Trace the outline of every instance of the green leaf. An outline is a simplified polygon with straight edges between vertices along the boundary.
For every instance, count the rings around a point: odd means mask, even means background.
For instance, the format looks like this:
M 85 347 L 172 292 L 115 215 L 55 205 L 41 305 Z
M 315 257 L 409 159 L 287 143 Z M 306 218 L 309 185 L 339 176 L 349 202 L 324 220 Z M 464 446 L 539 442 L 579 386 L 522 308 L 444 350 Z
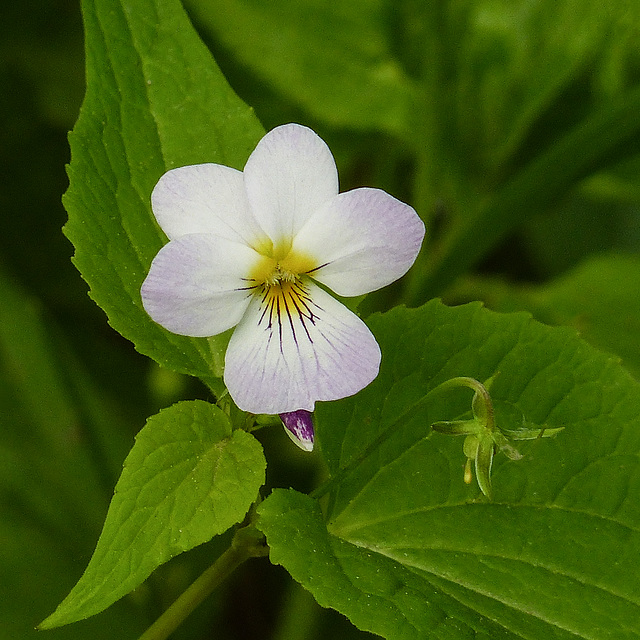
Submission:
M 264 131 L 253 114 L 232 92 L 209 53 L 196 34 L 177 0 L 143 0 L 134 4 L 109 0 L 84 0 L 83 9 L 86 39 L 87 92 L 78 121 L 70 137 L 72 159 L 68 171 L 71 184 L 63 200 L 70 217 L 64 231 L 75 247 L 74 263 L 90 286 L 90 295 L 107 314 L 111 326 L 133 342 L 138 350 L 167 367 L 207 379 L 221 375 L 220 342 L 174 336 L 152 322 L 142 307 L 139 290 L 151 261 L 165 240 L 150 211 L 150 194 L 159 177 L 169 168 L 203 162 L 216 162 L 240 168 Z
M 640 147 L 640 120 L 636 117 L 640 107 L 640 87 L 636 87 L 612 103 L 590 115 L 530 162 L 489 199 L 471 216 L 451 231 L 433 262 L 423 271 L 414 270 L 411 292 L 414 301 L 421 301 L 441 292 L 459 276 L 472 266 L 509 232 L 531 216 L 554 204 L 580 180 L 625 158 L 637 153 Z
M 614 359 L 588 346 L 569 329 L 544 327 L 525 314 L 499 315 L 475 303 L 452 309 L 434 300 L 418 310 L 398 309 L 368 321 L 382 348 L 383 360 L 379 377 L 356 397 L 317 406 L 317 441 L 332 477 L 315 495 L 329 494 L 323 514 L 315 500 L 289 492 L 275 492 L 260 506 L 258 526 L 266 533 L 273 561 L 281 564 L 323 604 L 343 612 L 360 628 L 394 639 L 470 637 L 539 640 L 638 639 L 640 595 L 632 568 L 640 563 L 640 483 L 637 478 L 640 443 L 640 387 Z M 496 402 L 513 405 L 530 423 L 564 429 L 555 437 L 517 443 L 524 457 L 518 462 L 497 454 L 491 471 L 495 503 L 486 503 L 476 485 L 463 483 L 464 454 L 461 440 L 429 430 L 434 421 L 456 418 L 470 412 L 469 390 L 431 392 L 438 384 L 460 375 L 486 380 L 495 375 L 489 392 Z
M 150 418 L 138 435 L 134 446 L 126 460 L 95 552 L 84 574 L 66 599 L 50 617 L 42 623 L 41 628 L 60 626 L 98 613 L 142 583 L 154 569 L 176 555 L 208 541 L 242 520 L 264 482 L 266 464 L 261 446 L 254 437 L 243 431 L 232 431 L 228 417 L 216 406 L 200 401 L 178 403 Z
M 482 298 L 491 309 L 502 311 L 528 310 L 537 319 L 546 324 L 571 326 L 578 330 L 583 338 L 598 348 L 618 355 L 624 364 L 636 377 L 640 377 L 640 295 L 640 257 L 636 255 L 604 254 L 593 256 L 555 280 L 539 286 L 529 285 L 520 286 L 491 279 L 474 278 L 460 283 L 452 292 L 452 298 L 459 301 L 471 298 Z
M 318 0 L 294 0 L 267 4 L 242 0 L 227 0 L 222 8 L 208 2 L 189 0 L 187 4 L 197 16 L 199 24 L 207 29 L 245 65 L 282 94 L 307 110 L 311 115 L 335 126 L 347 126 L 358 130 L 376 128 L 394 133 L 408 133 L 413 86 L 393 55 L 387 38 L 386 11 L 385 2 L 378 0 L 359 0 L 355 2 L 329 3 Z
M 346 615 L 358 628 L 378 634 L 385 638 L 413 640 L 417 637 L 439 639 L 475 638 L 502 640 L 510 637 L 498 624 L 484 620 L 461 604 L 457 603 L 407 566 L 343 540 L 330 534 L 318 503 L 309 497 L 291 490 L 278 489 L 259 507 L 260 525 L 271 544 L 270 558 L 273 563 L 283 565 L 297 581 L 310 590 L 320 605 L 334 608 Z

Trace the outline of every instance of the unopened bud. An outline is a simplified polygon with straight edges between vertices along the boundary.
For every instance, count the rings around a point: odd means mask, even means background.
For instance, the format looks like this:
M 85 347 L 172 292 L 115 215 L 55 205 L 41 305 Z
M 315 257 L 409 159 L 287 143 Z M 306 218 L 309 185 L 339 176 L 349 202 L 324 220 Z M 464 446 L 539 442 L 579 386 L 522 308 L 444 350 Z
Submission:
M 280 414 L 280 417 L 289 436 L 296 445 L 303 450 L 309 452 L 313 450 L 314 442 L 314 430 L 312 416 L 311 412 L 304 410 L 296 410 L 296 411 Z

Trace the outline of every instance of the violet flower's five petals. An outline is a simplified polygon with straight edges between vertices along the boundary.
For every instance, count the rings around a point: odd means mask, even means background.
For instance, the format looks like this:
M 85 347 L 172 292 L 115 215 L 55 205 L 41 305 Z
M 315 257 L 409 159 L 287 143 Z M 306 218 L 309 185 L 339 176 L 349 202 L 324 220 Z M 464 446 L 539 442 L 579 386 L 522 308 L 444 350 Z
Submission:
M 243 173 L 214 163 L 173 169 L 162 176 L 151 197 L 154 216 L 171 241 L 155 257 L 141 291 L 144 307 L 154 320 L 174 333 L 191 336 L 213 336 L 236 326 L 227 348 L 224 379 L 230 394 L 240 409 L 254 413 L 294 415 L 299 411 L 312 412 L 316 401 L 339 399 L 356 393 L 377 377 L 381 351 L 365 323 L 311 281 L 315 279 L 340 295 L 353 296 L 376 290 L 403 276 L 415 259 L 424 236 L 424 226 L 413 209 L 380 190 L 365 188 L 339 194 L 335 162 L 326 144 L 310 129 L 292 123 L 275 129 L 263 138 L 249 158 Z M 297 434 L 305 449 L 313 445 Z M 304 425 L 291 418 L 294 427 Z

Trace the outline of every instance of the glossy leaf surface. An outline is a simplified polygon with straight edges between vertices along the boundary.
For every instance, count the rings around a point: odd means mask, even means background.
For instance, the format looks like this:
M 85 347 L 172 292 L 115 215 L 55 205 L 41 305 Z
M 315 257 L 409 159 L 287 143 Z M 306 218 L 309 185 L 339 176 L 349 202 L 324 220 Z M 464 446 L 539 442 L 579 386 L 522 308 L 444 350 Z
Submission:
M 450 309 L 435 301 L 417 310 L 400 309 L 371 319 L 370 324 L 386 355 L 378 380 L 354 398 L 318 408 L 318 441 L 333 476 L 324 490 L 329 498 L 324 514 L 312 498 L 278 490 L 261 505 L 261 525 L 272 548 L 271 559 L 284 565 L 323 605 L 337 608 L 361 628 L 391 638 L 491 637 L 517 639 L 636 638 L 640 604 L 637 582 L 628 568 L 640 561 L 638 456 L 640 388 L 614 359 L 595 351 L 569 330 L 544 327 L 525 314 L 498 315 L 474 304 Z M 498 453 L 493 466 L 494 503 L 483 500 L 476 485 L 464 485 L 462 439 L 429 431 L 433 421 L 469 415 L 471 390 L 438 392 L 436 385 L 461 374 L 483 381 L 496 374 L 490 393 L 505 428 L 565 427 L 556 437 L 517 443 L 524 457 L 516 462 Z

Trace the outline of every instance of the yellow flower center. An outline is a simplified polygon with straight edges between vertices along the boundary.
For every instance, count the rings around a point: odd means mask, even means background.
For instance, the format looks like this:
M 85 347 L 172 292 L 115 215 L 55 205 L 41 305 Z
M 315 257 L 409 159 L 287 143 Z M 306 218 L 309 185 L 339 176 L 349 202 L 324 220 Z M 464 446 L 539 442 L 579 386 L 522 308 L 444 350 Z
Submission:
M 291 243 L 290 242 L 284 251 L 271 250 L 268 255 L 262 254 L 252 271 L 249 278 L 253 285 L 254 293 L 260 296 L 262 309 L 261 322 L 266 322 L 269 327 L 282 326 L 283 321 L 290 325 L 296 318 L 304 324 L 308 321 L 313 322 L 315 317 L 314 307 L 309 295 L 308 288 L 302 280 L 303 276 L 307 275 L 318 267 L 317 261 L 311 257 L 291 249 Z
M 272 251 L 269 256 L 263 254 L 258 262 L 253 269 L 250 275 L 250 280 L 257 284 L 255 285 L 270 288 L 279 285 L 281 286 L 287 283 L 293 283 L 299 280 L 301 276 L 309 273 L 317 267 L 316 261 L 311 257 L 289 249 L 285 255 L 280 252 Z

